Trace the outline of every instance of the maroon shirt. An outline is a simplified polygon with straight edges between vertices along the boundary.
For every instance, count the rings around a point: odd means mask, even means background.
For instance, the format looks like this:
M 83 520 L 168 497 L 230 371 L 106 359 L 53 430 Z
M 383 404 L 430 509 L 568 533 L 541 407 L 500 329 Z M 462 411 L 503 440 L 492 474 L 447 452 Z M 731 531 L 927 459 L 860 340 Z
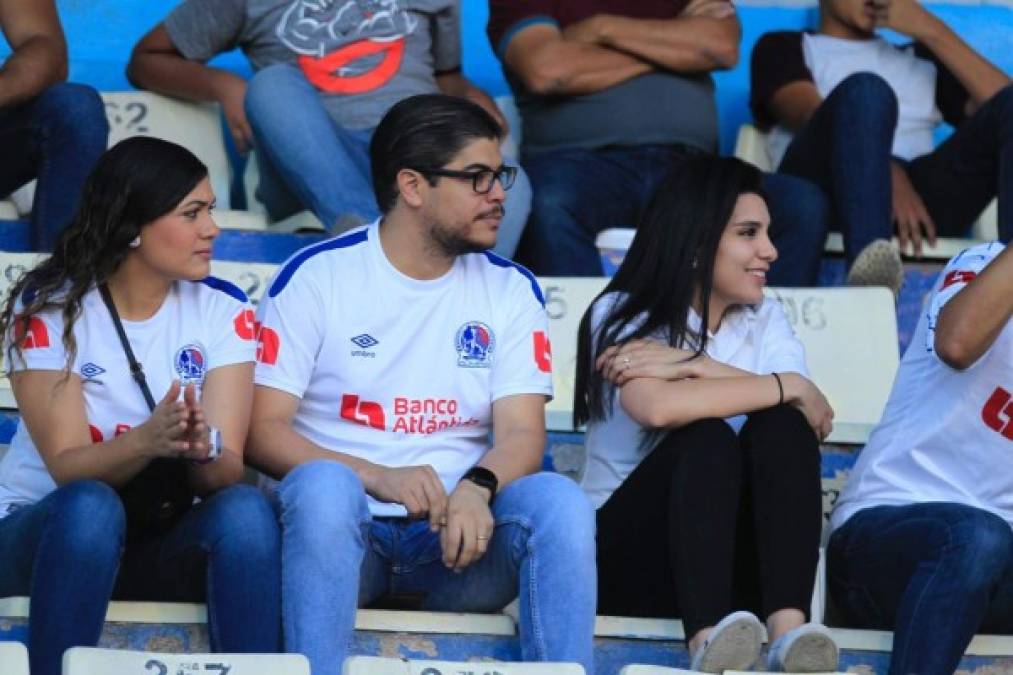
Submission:
M 505 44 L 499 44 L 505 35 L 508 39 L 516 31 L 520 22 L 529 25 L 537 19 L 557 24 L 561 29 L 597 14 L 610 14 L 642 19 L 668 19 L 678 17 L 689 3 L 689 0 L 490 0 L 490 16 L 488 26 L 488 35 L 497 54 L 502 58 L 505 52 Z

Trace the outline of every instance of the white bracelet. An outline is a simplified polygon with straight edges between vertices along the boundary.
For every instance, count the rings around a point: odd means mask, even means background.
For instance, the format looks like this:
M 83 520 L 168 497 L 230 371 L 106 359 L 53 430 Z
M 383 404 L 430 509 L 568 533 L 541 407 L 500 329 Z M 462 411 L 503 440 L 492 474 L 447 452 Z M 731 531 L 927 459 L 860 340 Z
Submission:
M 202 460 L 191 460 L 192 464 L 205 465 L 214 462 L 222 456 L 223 449 L 220 430 L 215 427 L 208 427 L 208 452 L 206 458 Z

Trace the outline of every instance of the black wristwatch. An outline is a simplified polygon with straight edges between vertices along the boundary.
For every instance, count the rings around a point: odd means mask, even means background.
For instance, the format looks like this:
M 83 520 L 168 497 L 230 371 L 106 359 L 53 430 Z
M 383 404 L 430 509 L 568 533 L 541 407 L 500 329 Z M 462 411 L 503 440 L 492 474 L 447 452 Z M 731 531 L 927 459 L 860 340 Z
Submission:
M 496 494 L 498 486 L 498 480 L 495 474 L 489 469 L 479 466 L 475 466 L 470 469 L 462 476 L 461 481 L 468 480 L 481 487 L 488 489 L 490 493 L 489 498 L 489 503 L 491 504 Z

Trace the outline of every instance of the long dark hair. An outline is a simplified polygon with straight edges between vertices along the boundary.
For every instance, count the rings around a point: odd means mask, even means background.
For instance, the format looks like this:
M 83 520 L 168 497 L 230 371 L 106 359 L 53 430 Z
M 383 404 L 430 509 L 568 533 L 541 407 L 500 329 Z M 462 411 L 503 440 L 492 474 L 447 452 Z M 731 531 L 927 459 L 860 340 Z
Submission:
M 53 254 L 26 273 L 13 285 L 0 316 L 0 345 L 5 345 L 8 360 L 15 352 L 20 356 L 22 348 L 20 336 L 31 317 L 43 311 L 61 310 L 64 325 L 62 339 L 67 355 L 66 367 L 68 371 L 76 355 L 76 342 L 73 336 L 73 327 L 80 314 L 83 296 L 97 284 L 105 283 L 118 268 L 130 250 L 130 242 L 140 234 L 142 227 L 171 211 L 208 175 L 207 168 L 189 151 L 177 144 L 149 137 L 133 137 L 120 142 L 101 156 L 85 183 L 74 219 L 57 240 Z M 14 310 L 19 298 L 24 302 L 19 316 L 15 317 Z M 6 345 L 11 327 L 16 322 L 14 336 Z
M 762 195 L 762 173 L 753 166 L 732 157 L 699 156 L 679 164 L 661 183 L 647 206 L 629 250 L 615 275 L 595 301 L 610 293 L 619 293 L 592 334 L 593 302 L 584 315 L 579 325 L 573 414 L 575 426 L 606 417 L 614 393 L 594 365 L 598 356 L 608 347 L 660 333 L 666 335 L 670 345 L 694 350 L 699 356 L 706 346 L 715 256 L 724 230 L 731 217 L 739 195 L 747 193 Z M 701 299 L 701 322 L 699 331 L 692 331 L 687 324 L 696 287 Z

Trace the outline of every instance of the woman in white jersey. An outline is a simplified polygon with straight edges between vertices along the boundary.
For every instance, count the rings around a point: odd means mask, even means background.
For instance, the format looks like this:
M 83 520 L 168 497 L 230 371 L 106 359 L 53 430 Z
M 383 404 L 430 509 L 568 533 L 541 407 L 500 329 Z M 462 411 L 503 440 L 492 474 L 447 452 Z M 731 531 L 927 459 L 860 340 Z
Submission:
M 15 283 L 0 320 L 6 362 L 22 420 L 0 467 L 0 596 L 31 595 L 28 638 L 32 675 L 58 675 L 65 648 L 97 644 L 109 598 L 208 602 L 210 648 L 229 652 L 274 652 L 280 648 L 280 539 L 276 519 L 262 494 L 242 484 L 244 445 L 251 401 L 256 338 L 252 312 L 244 294 L 229 283 L 208 276 L 210 255 L 218 229 L 210 215 L 214 202 L 206 168 L 187 149 L 153 138 L 130 138 L 105 153 L 86 182 L 75 219 L 61 235 L 54 253 Z
M 666 178 L 646 210 L 622 266 L 582 319 L 579 335 L 575 405 L 576 423 L 587 422 L 588 464 L 581 483 L 597 507 L 600 614 L 683 618 L 694 670 L 713 672 L 751 668 L 760 656 L 762 625 L 744 606 L 762 611 L 772 643 L 767 670 L 834 671 L 838 650 L 823 627 L 805 623 L 817 565 L 821 525 L 820 440 L 829 433 L 833 413 L 820 391 L 807 379 L 804 352 L 777 301 L 763 298 L 766 274 L 778 255 L 768 236 L 769 220 L 758 170 L 734 158 L 700 157 Z

